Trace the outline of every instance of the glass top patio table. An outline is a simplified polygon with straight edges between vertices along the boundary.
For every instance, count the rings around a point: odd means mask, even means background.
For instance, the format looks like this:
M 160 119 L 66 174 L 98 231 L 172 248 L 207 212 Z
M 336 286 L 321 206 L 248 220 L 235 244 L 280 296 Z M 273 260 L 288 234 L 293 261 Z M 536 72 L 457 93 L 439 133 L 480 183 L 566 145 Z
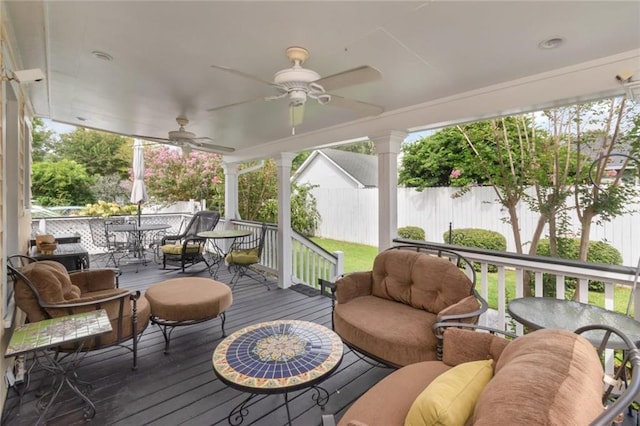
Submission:
M 509 302 L 507 310 L 514 319 L 533 330 L 544 328 L 557 328 L 572 331 L 587 325 L 603 324 L 616 328 L 626 335 L 638 346 L 640 342 L 640 323 L 628 316 L 596 306 L 567 300 L 543 297 L 525 297 L 514 299 Z M 582 333 L 582 335 L 594 344 L 600 344 L 604 335 L 604 331 L 599 330 Z M 615 336 L 611 336 L 608 347 L 613 348 L 625 348 L 626 346 L 623 341 Z

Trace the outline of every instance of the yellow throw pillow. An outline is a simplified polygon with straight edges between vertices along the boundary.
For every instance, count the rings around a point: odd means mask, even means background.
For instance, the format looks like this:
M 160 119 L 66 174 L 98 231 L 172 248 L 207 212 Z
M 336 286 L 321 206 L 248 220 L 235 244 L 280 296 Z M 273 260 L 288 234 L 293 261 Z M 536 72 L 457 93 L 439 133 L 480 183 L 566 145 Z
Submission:
M 477 400 L 485 386 L 491 379 L 493 375 L 492 360 L 482 360 L 460 364 L 442 374 L 432 381 L 416 399 L 410 409 L 405 420 L 405 426 L 430 426 L 434 425 L 463 426 L 472 414 Z

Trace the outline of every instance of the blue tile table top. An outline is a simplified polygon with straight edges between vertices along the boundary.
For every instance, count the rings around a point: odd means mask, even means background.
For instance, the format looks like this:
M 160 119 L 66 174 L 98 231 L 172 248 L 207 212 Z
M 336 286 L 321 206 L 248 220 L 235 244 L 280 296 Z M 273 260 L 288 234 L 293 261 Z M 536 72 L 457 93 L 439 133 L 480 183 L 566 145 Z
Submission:
M 264 391 L 271 389 L 283 392 L 287 390 L 313 384 L 327 376 L 336 369 L 342 359 L 343 351 L 343 343 L 337 334 L 325 327 L 311 322 L 291 320 L 281 320 L 261 323 L 246 327 L 228 336 L 216 347 L 212 359 L 214 371 L 218 376 L 229 384 L 245 390 Z

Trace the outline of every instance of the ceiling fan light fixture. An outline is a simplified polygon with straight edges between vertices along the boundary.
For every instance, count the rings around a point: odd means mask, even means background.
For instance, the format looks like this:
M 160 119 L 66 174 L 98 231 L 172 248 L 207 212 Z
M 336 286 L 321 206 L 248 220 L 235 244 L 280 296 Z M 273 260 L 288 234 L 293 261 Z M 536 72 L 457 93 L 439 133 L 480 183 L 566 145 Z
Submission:
M 289 104 L 292 108 L 293 107 L 301 106 L 305 104 L 307 99 L 307 95 L 306 91 L 302 90 L 292 90 L 294 91 L 289 92 Z

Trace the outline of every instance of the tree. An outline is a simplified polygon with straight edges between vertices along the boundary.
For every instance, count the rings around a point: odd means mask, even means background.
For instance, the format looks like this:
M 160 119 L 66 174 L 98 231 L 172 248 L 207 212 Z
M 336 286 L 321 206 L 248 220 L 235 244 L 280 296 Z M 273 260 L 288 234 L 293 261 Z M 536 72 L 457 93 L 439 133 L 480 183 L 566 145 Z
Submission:
M 257 170 L 239 175 L 238 180 L 238 210 L 240 215 L 243 219 L 256 221 L 260 220 L 260 216 L 259 212 L 262 206 L 269 200 L 277 199 L 277 169 L 275 161 L 270 159 L 264 161 L 264 165 Z M 241 170 L 255 166 L 257 162 L 250 162 L 242 165 Z
M 93 179 L 88 175 L 84 167 L 73 161 L 64 159 L 56 162 L 48 161 L 34 163 L 32 167 L 32 194 L 39 204 L 46 206 L 82 205 L 96 201 L 91 192 L 90 188 L 93 183 Z
M 222 180 L 221 155 L 194 150 L 188 156 L 184 156 L 177 150 L 163 145 L 149 149 L 145 147 L 145 182 L 149 196 L 159 202 L 170 203 L 192 199 L 199 200 L 206 198 L 208 205 L 215 205 L 221 212 L 223 207 L 224 193 Z
M 127 182 L 122 180 L 118 174 L 110 174 L 112 175 L 100 176 L 96 176 L 95 183 L 91 186 L 91 190 L 96 199 L 108 202 L 124 203 L 128 203 L 131 192 L 130 185 L 126 186 Z
M 484 184 L 488 182 L 485 173 L 478 173 L 474 154 L 470 151 L 463 134 L 453 126 L 441 130 L 433 135 L 422 138 L 410 144 L 403 144 L 402 149 L 403 154 L 398 183 L 408 187 L 412 187 L 420 191 L 427 187 L 446 186 L 456 186 L 463 187 L 470 184 Z M 486 133 L 490 130 L 488 122 L 479 122 L 470 124 L 466 131 L 474 134 L 473 139 L 481 143 L 486 137 L 476 138 L 475 134 L 482 132 Z
M 317 210 L 316 200 L 311 191 L 314 187 L 308 184 L 298 185 L 291 183 L 291 225 L 294 230 L 308 237 L 314 235 L 320 220 L 320 216 Z M 278 207 L 277 199 L 269 199 L 261 207 L 258 213 L 258 220 L 264 222 L 277 223 Z
M 121 136 L 82 128 L 78 128 L 72 132 L 60 135 L 60 140 L 54 147 L 56 158 L 71 160 L 83 165 L 90 175 L 96 175 L 105 176 L 117 173 L 122 179 L 127 179 L 131 168 L 133 155 L 133 139 Z
M 32 130 L 32 160 L 35 162 L 44 161 L 53 151 L 53 149 L 57 141 L 54 132 L 44 127 L 43 120 L 39 118 L 34 118 L 32 122 L 33 127 Z

